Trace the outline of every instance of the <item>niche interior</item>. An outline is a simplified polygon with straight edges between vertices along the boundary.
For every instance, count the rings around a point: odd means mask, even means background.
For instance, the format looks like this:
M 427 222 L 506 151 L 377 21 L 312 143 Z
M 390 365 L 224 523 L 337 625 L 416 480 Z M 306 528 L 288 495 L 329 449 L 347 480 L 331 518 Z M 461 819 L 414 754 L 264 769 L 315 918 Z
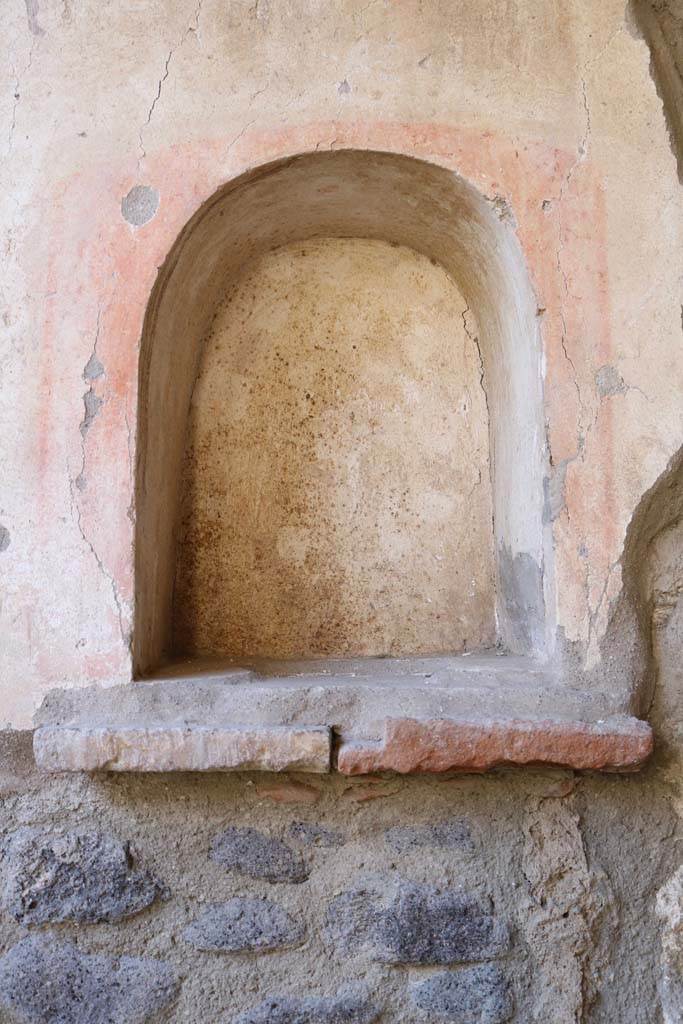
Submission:
M 535 305 L 514 231 L 492 203 L 450 169 L 396 154 L 351 150 L 305 155 L 261 167 L 224 186 L 189 221 L 163 266 L 148 306 L 140 360 L 137 474 L 135 668 L 142 676 L 177 658 L 276 659 L 449 654 L 496 649 L 543 659 L 552 630 L 545 609 L 552 606 L 543 495 L 544 463 L 541 362 Z

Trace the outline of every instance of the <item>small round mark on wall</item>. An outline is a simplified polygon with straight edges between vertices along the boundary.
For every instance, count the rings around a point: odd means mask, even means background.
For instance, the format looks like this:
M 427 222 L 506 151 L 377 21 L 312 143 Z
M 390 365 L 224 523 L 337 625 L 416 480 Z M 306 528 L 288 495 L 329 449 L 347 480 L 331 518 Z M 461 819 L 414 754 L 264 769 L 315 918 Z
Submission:
M 158 210 L 160 198 L 158 191 L 150 186 L 144 185 L 135 185 L 121 201 L 121 211 L 124 218 L 127 222 L 136 227 L 142 226 L 150 221 Z
M 9 547 L 11 538 L 9 530 L 4 526 L 0 525 L 0 552 L 4 551 Z

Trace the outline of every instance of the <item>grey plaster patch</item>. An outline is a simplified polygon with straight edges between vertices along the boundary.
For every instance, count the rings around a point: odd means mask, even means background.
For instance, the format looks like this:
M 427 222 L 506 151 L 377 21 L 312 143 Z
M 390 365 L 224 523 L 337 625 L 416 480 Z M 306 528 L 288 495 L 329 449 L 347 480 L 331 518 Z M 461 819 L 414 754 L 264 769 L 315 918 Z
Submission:
M 211 850 L 211 859 L 222 866 L 253 878 L 267 880 L 271 882 L 286 882 L 301 883 L 308 877 L 309 871 L 300 853 L 278 840 L 268 836 L 252 828 L 236 828 L 232 827 L 214 838 Z
M 121 211 L 125 220 L 132 225 L 138 227 L 148 223 L 155 215 L 159 206 L 160 197 L 158 191 L 150 186 L 137 185 L 133 187 L 121 201 Z
M 104 373 L 104 367 L 100 360 L 95 352 L 93 352 L 85 366 L 83 373 L 83 378 L 89 382 L 100 378 Z
M 298 944 L 304 940 L 304 927 L 292 918 L 283 908 L 268 900 L 238 897 L 208 908 L 191 924 L 183 931 L 183 937 L 190 945 L 199 950 L 236 952 L 243 951 L 266 951 Z
M 513 1001 L 508 983 L 498 967 L 490 963 L 456 971 L 448 971 L 435 974 L 410 986 L 409 993 L 415 1006 L 427 1014 L 430 1021 L 438 1020 L 450 1024 L 503 1024 L 510 1019 L 513 1013 Z
M 598 392 L 601 397 L 606 397 L 624 393 L 627 389 L 625 382 L 615 366 L 605 365 L 600 367 L 595 376 L 595 381 Z
M 0 525 L 0 552 L 7 550 L 10 544 L 11 538 L 9 530 L 4 526 Z
M 147 907 L 160 895 L 165 895 L 164 887 L 148 872 L 134 870 L 128 845 L 109 835 L 93 832 L 84 833 L 68 832 L 60 834 L 21 828 L 10 837 L 5 853 L 5 877 L 2 898 L 3 907 L 18 921 L 27 925 L 35 925 L 68 921 L 81 922 L 116 921 L 136 913 Z
M 351 88 L 349 83 L 346 78 L 339 83 L 337 87 L 337 91 L 339 95 L 347 95 L 351 92 Z
M 449 819 L 424 826 L 396 826 L 387 830 L 385 834 L 385 841 L 396 853 L 402 853 L 415 848 L 433 847 L 452 850 L 473 847 L 468 823 L 461 819 Z
M 380 1011 L 370 1000 L 366 992 L 356 988 L 349 988 L 332 997 L 316 997 L 294 998 L 283 996 L 277 996 L 266 1000 L 235 1018 L 234 1024 L 370 1024 L 378 1018 Z
M 155 960 L 135 957 L 115 957 L 82 954 L 74 945 L 57 941 L 53 936 L 42 935 L 25 938 L 0 959 L 0 1007 L 16 1015 L 25 1024 L 142 1024 L 173 1000 L 179 991 L 171 966 Z
M 84 415 L 80 425 L 80 430 L 82 437 L 86 434 L 99 412 L 103 404 L 103 400 L 95 393 L 91 387 L 83 396 L 84 408 Z
M 338 947 L 349 954 L 364 953 L 377 962 L 388 963 L 445 964 L 470 962 L 494 957 L 504 951 L 508 944 L 508 930 L 504 921 L 495 917 L 473 897 L 466 893 L 455 891 L 438 892 L 430 887 L 403 882 L 388 905 L 383 905 L 376 893 L 360 889 L 342 894 L 329 904 L 326 923 L 328 938 Z
M 545 524 L 555 520 L 565 507 L 566 501 L 566 477 L 568 460 L 564 459 L 554 466 L 552 474 L 543 478 L 544 500 L 543 520 Z
M 514 643 L 516 653 L 529 654 L 542 650 L 544 642 L 544 629 L 545 607 L 543 591 L 543 575 L 540 567 L 528 552 L 518 552 L 513 556 L 508 548 L 504 545 L 499 548 L 498 565 L 500 585 L 501 609 L 508 626 L 507 633 Z
M 329 848 L 339 847 L 345 844 L 346 838 L 344 834 L 338 831 L 329 829 L 317 823 L 299 821 L 291 823 L 288 830 L 289 837 L 295 842 L 301 845 Z

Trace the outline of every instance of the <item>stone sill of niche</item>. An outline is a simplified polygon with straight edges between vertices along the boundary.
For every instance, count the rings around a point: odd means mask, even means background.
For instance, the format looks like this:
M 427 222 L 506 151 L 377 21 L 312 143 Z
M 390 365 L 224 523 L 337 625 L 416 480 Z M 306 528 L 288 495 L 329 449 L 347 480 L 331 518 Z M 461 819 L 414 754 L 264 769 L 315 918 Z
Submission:
M 51 691 L 38 711 L 33 748 L 38 766 L 45 771 L 100 772 L 290 771 L 352 775 L 386 772 L 405 774 L 459 771 L 480 772 L 504 766 L 543 766 L 618 772 L 639 770 L 653 750 L 653 732 L 647 723 L 631 716 L 614 694 L 570 688 L 548 667 L 520 657 L 493 653 L 484 655 L 251 662 L 177 661 L 149 678 L 122 685 Z

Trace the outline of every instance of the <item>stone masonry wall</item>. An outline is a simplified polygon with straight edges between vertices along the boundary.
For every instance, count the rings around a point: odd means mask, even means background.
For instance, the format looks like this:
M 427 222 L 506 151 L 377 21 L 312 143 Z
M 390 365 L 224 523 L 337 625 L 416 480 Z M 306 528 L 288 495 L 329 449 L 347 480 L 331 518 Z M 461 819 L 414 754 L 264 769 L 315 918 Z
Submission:
M 655 912 L 656 895 L 674 873 L 676 816 L 658 768 L 638 778 L 595 778 L 547 772 L 403 781 L 386 778 L 323 781 L 261 776 L 42 778 L 21 769 L 26 746 L 19 743 L 9 759 L 17 775 L 3 780 L 5 823 L 0 940 L 0 1020 L 32 1022 L 166 1021 L 283 1024 L 439 1021 L 463 1024 L 606 1022 L 644 1024 L 661 1020 L 661 923 Z

